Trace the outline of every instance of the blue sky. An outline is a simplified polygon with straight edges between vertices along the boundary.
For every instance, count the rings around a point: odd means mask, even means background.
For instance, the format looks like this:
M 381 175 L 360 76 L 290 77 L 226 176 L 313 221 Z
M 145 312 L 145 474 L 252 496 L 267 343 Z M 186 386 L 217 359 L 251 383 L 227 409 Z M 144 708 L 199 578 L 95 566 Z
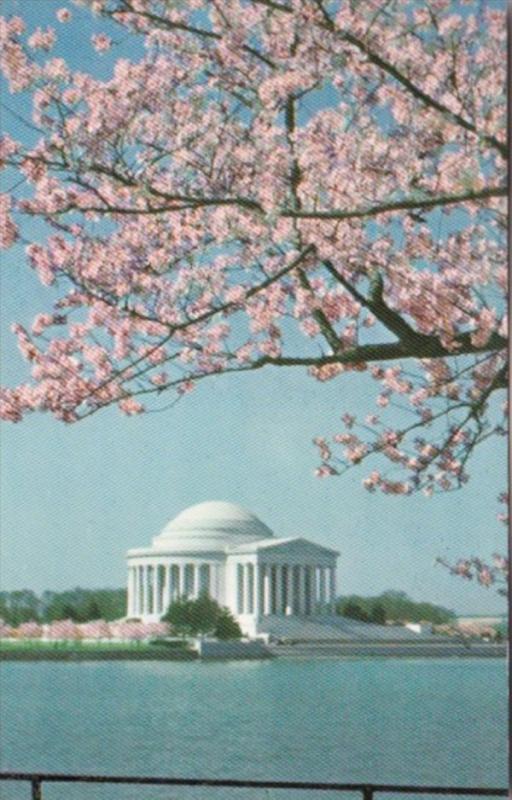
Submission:
M 460 555 L 489 555 L 505 547 L 505 530 L 496 520 L 497 496 L 506 484 L 506 443 L 487 442 L 474 458 L 470 483 L 464 490 L 429 499 L 422 496 L 390 497 L 368 494 L 360 484 L 368 468 L 355 469 L 341 478 L 319 480 L 312 475 L 318 460 L 312 437 L 340 430 L 339 417 L 347 409 L 374 411 L 375 384 L 362 374 L 345 375 L 327 384 L 318 384 L 301 371 L 272 370 L 247 375 L 217 377 L 204 383 L 170 410 L 128 419 L 112 408 L 70 427 L 42 415 L 34 415 L 19 425 L 3 425 L 1 474 L 2 588 L 62 589 L 78 585 L 91 587 L 123 585 L 125 577 L 124 553 L 129 547 L 146 545 L 171 517 L 190 504 L 211 498 L 234 501 L 252 510 L 280 536 L 304 535 L 340 551 L 338 591 L 374 594 L 389 588 L 402 589 L 413 597 L 437 602 L 463 613 L 502 612 L 506 603 L 492 592 L 453 578 L 432 562 L 439 555 L 454 560 Z M 19 355 L 8 325 L 15 320 L 27 323 L 48 305 L 48 293 L 27 267 L 22 247 L 2 256 L 2 383 L 12 385 L 27 378 L 26 366 Z M 8 0 L 2 8 L 22 13 L 31 26 L 53 24 L 64 37 L 55 54 L 73 58 L 73 66 L 105 73 L 107 67 L 87 44 L 91 33 L 106 29 L 100 21 L 69 4 L 75 19 L 66 27 L 54 22 L 56 9 L 67 4 L 61 0 Z M 19 100 L 4 94 L 4 101 L 12 108 L 23 109 Z

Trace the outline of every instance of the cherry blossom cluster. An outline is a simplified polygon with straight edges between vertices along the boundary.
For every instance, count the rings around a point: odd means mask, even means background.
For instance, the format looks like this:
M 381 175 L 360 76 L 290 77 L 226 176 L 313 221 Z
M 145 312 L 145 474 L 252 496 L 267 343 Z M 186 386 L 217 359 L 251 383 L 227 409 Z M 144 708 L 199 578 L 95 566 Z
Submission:
M 161 622 L 143 622 L 135 620 L 108 622 L 100 619 L 83 623 L 78 623 L 69 620 L 58 620 L 44 625 L 34 621 L 25 622 L 15 627 L 0 620 L 0 638 L 13 638 L 23 640 L 37 639 L 57 641 L 106 640 L 139 641 L 168 636 L 170 632 L 169 624 Z
M 329 441 L 323 436 L 314 439 L 322 463 L 317 469 L 318 477 L 338 475 L 350 466 L 358 464 L 370 456 L 380 456 L 381 470 L 376 469 L 363 479 L 363 486 L 371 492 L 379 490 L 387 494 L 407 494 L 420 489 L 427 497 L 438 491 L 447 491 L 462 487 L 468 480 L 467 463 L 476 446 L 491 436 L 506 437 L 508 418 L 506 403 L 496 412 L 492 423 L 487 413 L 497 374 L 505 374 L 505 356 L 484 354 L 476 362 L 463 359 L 422 361 L 422 373 L 413 373 L 397 365 L 390 367 L 372 367 L 370 373 L 382 388 L 376 398 L 375 411 L 361 418 L 347 412 L 341 416 L 342 431 L 333 435 Z M 387 409 L 394 412 L 395 426 L 387 425 L 384 414 Z M 394 481 L 392 474 L 406 476 Z M 403 422 L 399 428 L 396 424 L 397 418 Z
M 364 372 L 376 383 L 375 408 L 362 419 L 347 409 L 340 432 L 318 439 L 320 476 L 334 475 L 373 456 L 376 460 L 363 485 L 390 494 L 447 491 L 466 483 L 469 455 L 487 437 L 505 433 L 506 410 L 488 413 L 507 380 L 507 278 L 504 260 L 506 172 L 504 4 L 467 4 L 463 13 L 455 0 L 397 0 L 389 9 L 380 1 L 327 3 L 323 0 L 194 0 L 185 4 L 146 0 L 79 0 L 106 26 L 84 34 L 111 70 L 108 78 L 73 70 L 59 54 L 59 39 L 74 21 L 70 9 L 58 9 L 55 26 L 28 31 L 20 16 L 0 21 L 1 69 L 11 93 L 26 92 L 32 101 L 33 142 L 7 134 L 0 141 L 6 189 L 0 197 L 0 244 L 7 248 L 24 244 L 28 263 L 56 299 L 28 325 L 12 325 L 21 354 L 27 363 L 27 381 L 1 391 L 1 417 L 17 423 L 29 412 L 44 411 L 71 423 L 114 403 L 128 417 L 179 398 L 210 376 L 274 366 L 304 368 L 316 381 L 351 380 L 345 373 Z M 145 45 L 141 57 L 117 57 L 117 43 L 131 36 Z M 47 233 L 27 242 L 27 222 L 36 218 Z
M 451 574 L 467 580 L 474 580 L 484 587 L 488 588 L 494 586 L 499 594 L 505 596 L 508 594 L 507 590 L 509 574 L 509 560 L 504 556 L 500 554 L 494 554 L 493 559 L 491 564 L 486 563 L 479 557 L 472 557 L 458 560 L 455 564 L 451 564 L 440 558 L 436 559 L 442 566 L 447 567 Z

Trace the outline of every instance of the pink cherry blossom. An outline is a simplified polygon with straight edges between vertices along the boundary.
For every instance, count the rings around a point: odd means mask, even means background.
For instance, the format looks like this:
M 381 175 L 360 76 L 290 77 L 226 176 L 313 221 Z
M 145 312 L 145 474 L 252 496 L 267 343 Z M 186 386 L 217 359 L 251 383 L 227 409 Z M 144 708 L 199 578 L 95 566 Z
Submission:
M 20 624 L 16 629 L 16 634 L 17 638 L 24 639 L 38 639 L 42 637 L 43 633 L 43 629 L 42 625 L 34 621 L 28 621 Z
M 167 623 L 153 622 L 149 623 L 145 623 L 138 621 L 128 621 L 113 622 L 109 625 L 112 637 L 128 641 L 141 641 L 153 638 L 156 638 L 168 635 L 169 631 L 169 627 Z
M 45 30 L 39 28 L 30 36 L 27 43 L 30 48 L 48 51 L 52 49 L 56 41 L 56 35 L 54 29 L 49 27 Z
M 7 623 L 2 619 L 0 617 L 0 639 L 6 638 L 10 638 L 13 634 L 13 630 L 12 626 Z
M 103 33 L 99 33 L 101 34 L 96 34 L 91 37 L 91 41 L 95 50 L 100 53 L 106 52 L 111 48 L 112 42 L 109 36 Z
M 61 23 L 66 23 L 70 21 L 72 16 L 71 12 L 67 7 L 63 7 L 58 9 L 56 13 L 57 20 Z
M 46 634 L 46 638 L 53 640 L 61 640 L 65 641 L 72 640 L 76 640 L 80 638 L 80 631 L 76 623 L 71 620 L 58 620 L 50 623 L 47 627 Z
M 77 626 L 79 631 L 80 638 L 85 639 L 95 639 L 99 640 L 104 639 L 109 639 L 111 636 L 111 630 L 109 624 L 104 620 L 100 619 L 82 623 Z
M 132 398 L 124 398 L 119 401 L 119 406 L 122 411 L 129 416 L 136 415 L 142 413 L 144 409 L 143 405 L 136 401 Z
M 8 195 L 0 194 L 0 248 L 6 249 L 12 246 L 18 238 L 18 228 L 12 218 L 11 210 L 12 206 L 11 199 Z

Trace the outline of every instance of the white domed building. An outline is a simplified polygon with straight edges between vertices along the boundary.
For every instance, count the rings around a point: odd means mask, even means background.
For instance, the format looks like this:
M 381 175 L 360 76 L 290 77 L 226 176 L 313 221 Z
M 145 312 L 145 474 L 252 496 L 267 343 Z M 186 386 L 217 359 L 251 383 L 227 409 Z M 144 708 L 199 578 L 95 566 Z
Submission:
M 159 535 L 153 538 L 151 547 L 130 550 L 127 555 L 128 565 L 128 616 L 152 622 L 161 618 L 174 598 L 195 598 L 205 592 L 231 611 L 245 634 L 254 636 L 268 628 L 268 620 L 283 617 L 309 618 L 322 614 L 332 614 L 335 597 L 337 552 L 302 538 L 276 538 L 271 530 L 253 514 L 232 503 L 213 501 L 196 504 L 182 512 L 167 524 Z

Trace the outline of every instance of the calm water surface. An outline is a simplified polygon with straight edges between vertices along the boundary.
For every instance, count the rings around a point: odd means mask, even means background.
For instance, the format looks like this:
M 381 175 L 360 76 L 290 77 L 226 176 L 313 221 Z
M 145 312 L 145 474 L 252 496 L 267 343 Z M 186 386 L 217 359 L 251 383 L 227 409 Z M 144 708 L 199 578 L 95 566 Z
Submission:
M 1 767 L 5 770 L 78 772 L 266 779 L 506 786 L 506 665 L 504 660 L 418 660 L 321 660 L 279 660 L 266 662 L 186 663 L 159 662 L 3 663 L 0 670 Z M 44 800 L 167 800 L 285 798 L 311 800 L 309 793 L 153 789 L 61 785 L 45 788 Z M 1 797 L 7 800 L 29 797 L 28 787 L 0 784 Z

